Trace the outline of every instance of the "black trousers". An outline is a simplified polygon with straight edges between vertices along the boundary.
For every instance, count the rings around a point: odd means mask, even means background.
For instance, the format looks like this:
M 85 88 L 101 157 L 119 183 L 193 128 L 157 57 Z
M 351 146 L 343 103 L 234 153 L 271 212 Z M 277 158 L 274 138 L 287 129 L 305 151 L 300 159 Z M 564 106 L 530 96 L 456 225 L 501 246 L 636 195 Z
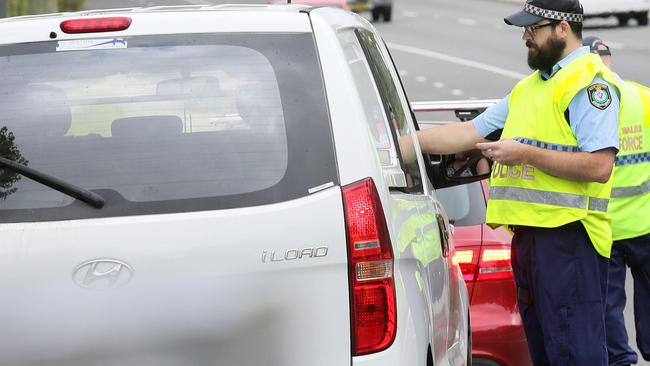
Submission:
M 645 360 L 650 361 L 650 234 L 614 242 L 610 263 L 607 303 L 606 325 L 609 360 L 610 365 L 621 366 L 637 363 L 638 358 L 636 352 L 629 346 L 623 313 L 626 303 L 625 283 L 627 266 L 630 267 L 634 283 L 634 310 L 636 337 L 636 342 L 642 356 Z
M 528 341 L 528 346 L 534 366 L 552 365 L 557 366 L 606 366 L 608 362 L 604 321 L 607 284 L 608 260 L 597 253 L 581 223 L 577 222 L 557 228 L 516 228 L 512 243 L 512 258 L 513 270 L 518 290 L 518 303 Z

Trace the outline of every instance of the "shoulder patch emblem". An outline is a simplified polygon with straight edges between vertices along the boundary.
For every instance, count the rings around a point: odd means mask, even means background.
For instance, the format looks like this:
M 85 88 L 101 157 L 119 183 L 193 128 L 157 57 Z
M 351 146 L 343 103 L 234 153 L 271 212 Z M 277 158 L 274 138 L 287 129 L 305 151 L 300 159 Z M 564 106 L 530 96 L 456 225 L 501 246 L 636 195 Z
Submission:
M 598 83 L 599 84 L 594 84 L 588 87 L 587 92 L 590 103 L 595 107 L 601 110 L 607 109 L 611 103 L 611 95 L 608 86 L 604 84 Z

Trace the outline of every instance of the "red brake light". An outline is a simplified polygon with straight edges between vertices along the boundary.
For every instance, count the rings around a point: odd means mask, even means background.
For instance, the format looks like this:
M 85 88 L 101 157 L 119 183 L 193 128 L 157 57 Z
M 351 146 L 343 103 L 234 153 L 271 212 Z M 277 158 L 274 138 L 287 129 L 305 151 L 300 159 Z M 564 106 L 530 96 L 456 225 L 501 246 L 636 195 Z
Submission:
M 477 248 L 464 248 L 457 250 L 452 259 L 453 262 L 459 265 L 464 278 L 467 283 L 477 281 L 513 278 L 511 262 L 511 255 L 509 246 L 485 246 L 481 249 Z
M 377 352 L 388 348 L 394 340 L 396 332 L 396 309 L 393 273 L 393 254 L 385 218 L 378 193 L 372 179 L 368 178 L 342 188 L 348 241 L 350 290 L 353 340 L 353 356 Z
M 456 251 L 452 258 L 452 262 L 459 265 L 464 278 L 465 282 L 470 283 L 474 281 L 476 277 L 478 267 L 479 255 L 479 248 L 463 249 L 461 250 L 456 250 Z
M 513 278 L 513 275 L 511 261 L 511 251 L 509 246 L 493 246 L 491 247 L 484 247 L 482 250 L 481 258 L 479 266 L 478 281 L 485 280 L 506 279 Z
M 131 18 L 125 17 L 106 17 L 104 18 L 96 18 L 76 19 L 63 21 L 60 25 L 61 30 L 65 33 L 92 33 L 103 32 L 122 31 L 130 27 L 132 21 Z

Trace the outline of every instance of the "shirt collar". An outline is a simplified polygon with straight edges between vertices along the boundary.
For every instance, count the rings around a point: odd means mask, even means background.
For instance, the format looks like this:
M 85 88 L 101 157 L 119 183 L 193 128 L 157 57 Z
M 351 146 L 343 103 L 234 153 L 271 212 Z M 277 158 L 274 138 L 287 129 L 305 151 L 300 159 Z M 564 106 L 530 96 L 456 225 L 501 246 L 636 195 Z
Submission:
M 549 75 L 548 71 L 541 71 L 540 69 L 540 74 L 543 79 L 547 80 L 553 77 L 559 70 L 567 65 L 577 58 L 589 52 L 589 46 L 584 46 L 578 48 L 554 65 Z

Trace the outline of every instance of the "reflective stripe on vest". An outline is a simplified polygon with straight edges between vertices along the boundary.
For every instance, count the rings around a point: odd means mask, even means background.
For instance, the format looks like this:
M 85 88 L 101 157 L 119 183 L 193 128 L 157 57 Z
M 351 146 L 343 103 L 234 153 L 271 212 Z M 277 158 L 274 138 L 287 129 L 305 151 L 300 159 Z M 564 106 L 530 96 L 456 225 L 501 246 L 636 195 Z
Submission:
M 592 211 L 597 211 L 604 212 L 606 213 L 608 209 L 609 200 L 600 198 L 590 197 L 589 200 L 589 204 L 588 209 Z
M 645 193 L 650 192 L 650 179 L 637 186 L 621 187 L 616 187 L 612 188 L 611 197 L 617 198 L 634 196 L 641 195 Z
M 581 150 L 577 146 L 573 146 L 557 144 L 549 143 L 541 141 L 528 138 L 519 137 L 515 137 L 514 140 L 522 143 L 544 149 L 556 151 L 569 152 L 578 152 Z
M 492 186 L 490 189 L 490 199 L 519 201 L 521 202 L 545 204 L 562 207 L 581 209 L 587 208 L 587 199 L 585 196 L 567 193 L 552 192 L 540 190 L 517 187 L 499 186 Z M 588 210 L 594 211 L 607 212 L 609 200 L 605 199 L 589 197 Z
M 618 166 L 628 165 L 649 162 L 650 160 L 650 153 L 646 152 L 645 153 L 633 154 L 621 156 L 616 157 L 615 165 Z

